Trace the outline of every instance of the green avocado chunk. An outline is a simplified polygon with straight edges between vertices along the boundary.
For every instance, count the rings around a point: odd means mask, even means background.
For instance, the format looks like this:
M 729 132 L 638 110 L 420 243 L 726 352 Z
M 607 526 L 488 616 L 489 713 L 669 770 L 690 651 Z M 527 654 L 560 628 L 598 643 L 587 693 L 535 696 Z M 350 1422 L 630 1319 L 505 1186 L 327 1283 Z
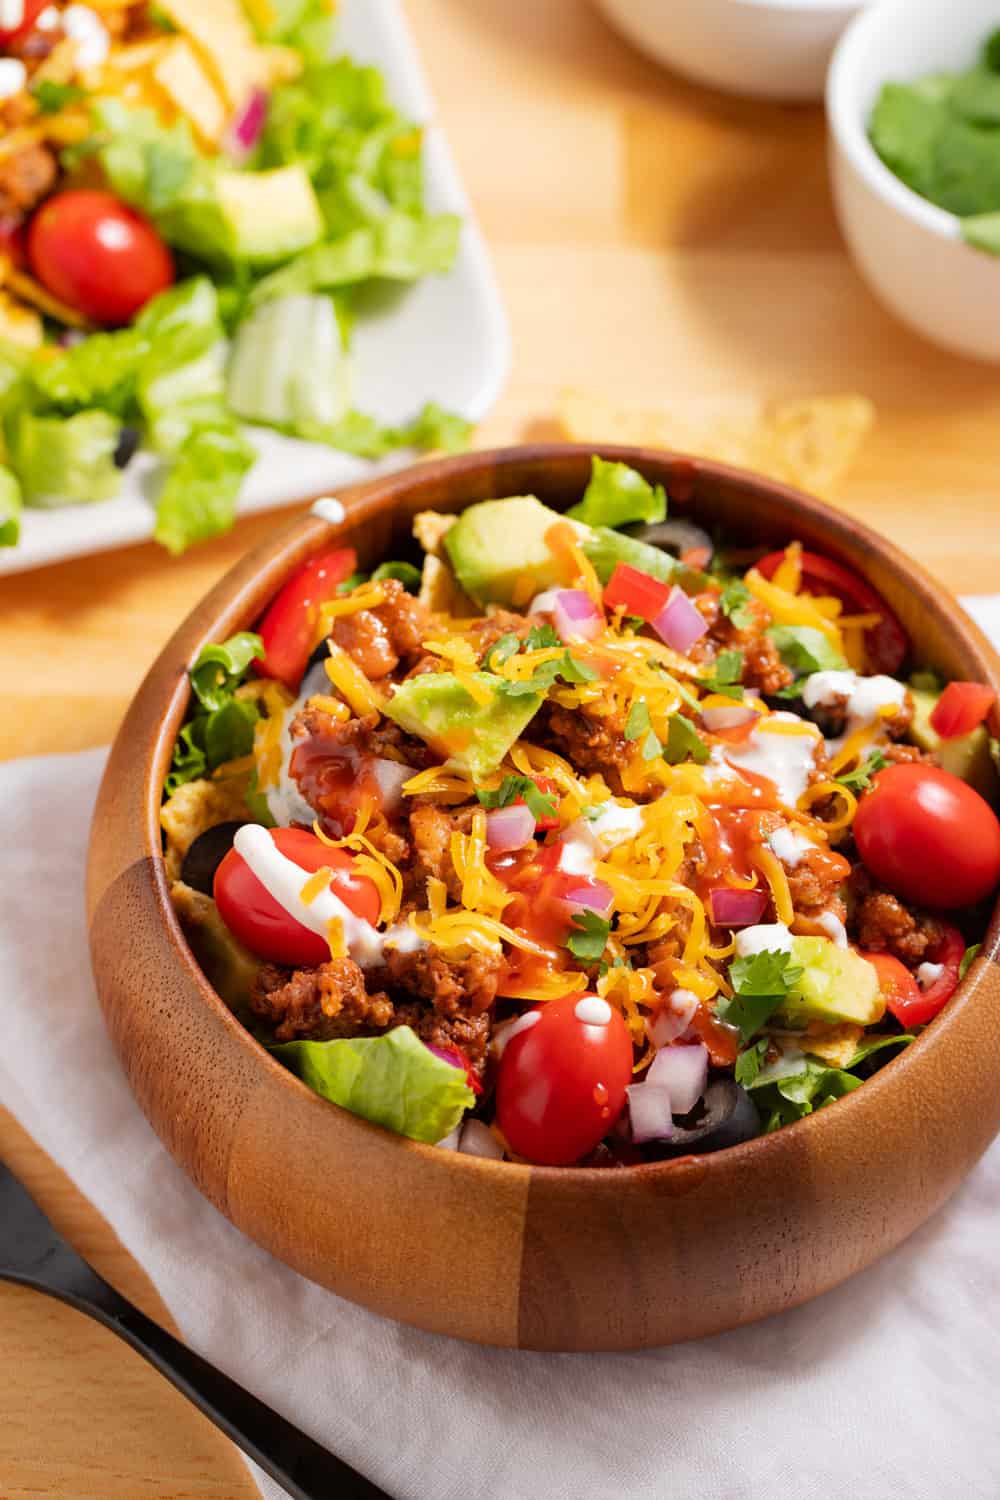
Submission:
M 448 673 L 424 673 L 401 683 L 383 710 L 405 731 L 423 740 L 453 766 L 467 771 L 477 780 L 495 770 L 540 707 L 543 698 L 534 692 L 510 697 L 504 691 L 500 680 L 494 674 L 475 672 L 471 677 L 490 693 L 490 702 L 480 704 L 455 675 Z
M 885 1011 L 877 973 L 872 964 L 850 949 L 839 947 L 829 939 L 817 937 L 795 937 L 792 941 L 792 962 L 802 967 L 803 973 L 796 986 L 796 992 L 783 1000 L 780 1012 L 782 1019 L 793 1024 L 816 1020 L 833 1023 L 851 1022 L 866 1026 L 878 1020 Z
M 220 209 L 232 236 L 232 252 L 236 258 L 263 265 L 286 259 L 316 243 L 323 234 L 323 221 L 316 195 L 308 175 L 300 163 L 264 172 L 221 171 L 216 179 Z
M 943 741 L 930 724 L 930 717 L 940 695 L 923 689 L 910 688 L 915 709 L 910 731 L 913 741 L 921 748 L 936 755 L 942 768 L 965 781 L 989 801 L 995 802 L 1000 794 L 1000 780 L 990 750 L 989 734 L 985 725 L 979 725 L 967 735 Z
M 444 544 L 461 588 L 480 605 L 493 602 L 524 609 L 535 595 L 565 580 L 558 559 L 545 539 L 550 526 L 564 518 L 530 495 L 481 502 L 466 509 L 444 536 Z M 606 584 L 618 561 L 626 563 L 664 582 L 672 578 L 679 566 L 670 555 L 631 536 L 603 527 L 590 527 L 574 520 L 569 522 L 601 582 Z

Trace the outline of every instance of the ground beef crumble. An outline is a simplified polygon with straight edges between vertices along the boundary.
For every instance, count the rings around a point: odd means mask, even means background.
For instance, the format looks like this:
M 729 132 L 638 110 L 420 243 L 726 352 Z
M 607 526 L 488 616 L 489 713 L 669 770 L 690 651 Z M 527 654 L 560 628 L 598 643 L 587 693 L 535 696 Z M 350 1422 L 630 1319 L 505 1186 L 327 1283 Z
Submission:
M 335 619 L 331 637 L 352 659 L 370 681 L 381 681 L 402 665 L 405 674 L 423 655 L 422 643 L 430 628 L 430 614 L 420 600 L 408 593 L 397 579 L 385 579 L 377 585 L 385 592 L 385 600 L 373 609 L 366 609 Z
M 938 919 L 923 912 L 911 910 L 896 896 L 874 883 L 866 870 L 859 865 L 853 871 L 849 886 L 851 910 L 850 925 L 861 949 L 878 952 L 887 951 L 909 967 L 916 968 L 941 940 L 942 929 Z

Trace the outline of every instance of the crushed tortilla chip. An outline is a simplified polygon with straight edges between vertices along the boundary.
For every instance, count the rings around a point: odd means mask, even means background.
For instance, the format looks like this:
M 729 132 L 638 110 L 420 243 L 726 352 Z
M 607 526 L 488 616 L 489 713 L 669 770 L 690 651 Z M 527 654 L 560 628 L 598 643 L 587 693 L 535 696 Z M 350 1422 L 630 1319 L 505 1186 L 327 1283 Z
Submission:
M 442 557 L 444 536 L 457 520 L 457 515 L 441 513 L 434 511 L 424 511 L 416 514 L 412 524 L 413 535 L 427 556 Z
M 856 1053 L 864 1033 L 863 1027 L 849 1022 L 835 1024 L 812 1022 L 808 1028 L 805 1038 L 800 1041 L 802 1049 L 833 1067 L 846 1068 Z
M 557 416 L 570 439 L 583 442 L 607 441 L 666 448 L 757 471 L 804 490 L 828 496 L 848 472 L 874 422 L 875 408 L 865 396 L 849 394 L 766 402 L 753 398 L 686 399 L 655 410 L 625 408 L 578 390 L 566 390 L 560 397 Z
M 184 857 L 194 840 L 208 829 L 224 822 L 246 820 L 251 817 L 246 801 L 251 772 L 247 770 L 238 775 L 217 780 L 199 779 L 181 785 L 161 808 L 160 822 L 167 839 L 164 857 L 167 877 L 173 882 L 179 879 Z

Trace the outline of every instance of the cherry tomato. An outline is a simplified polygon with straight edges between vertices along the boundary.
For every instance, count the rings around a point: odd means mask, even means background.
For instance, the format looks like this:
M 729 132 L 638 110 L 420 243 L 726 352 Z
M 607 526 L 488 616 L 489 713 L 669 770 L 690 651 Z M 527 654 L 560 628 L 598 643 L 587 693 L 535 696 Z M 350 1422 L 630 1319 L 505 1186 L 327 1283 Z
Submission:
M 847 614 L 878 614 L 882 617 L 879 623 L 864 632 L 865 650 L 872 673 L 896 674 L 905 659 L 909 648 L 908 638 L 901 624 L 878 593 L 864 580 L 848 568 L 819 554 L 804 550 L 801 560 L 803 592 L 839 597 Z M 785 557 L 784 551 L 778 551 L 763 557 L 757 565 L 759 573 L 770 580 Z
M 539 1164 L 566 1165 L 579 1160 L 598 1144 L 622 1114 L 632 1073 L 633 1050 L 628 1030 L 619 1012 L 596 996 L 575 994 L 545 1003 L 533 1012 L 540 1018 L 509 1041 L 500 1060 L 497 1083 L 497 1121 L 513 1152 Z M 591 1008 L 600 1021 L 589 1021 L 578 1014 L 579 1007 Z
M 8 46 L 13 42 L 18 40 L 32 30 L 38 17 L 47 4 L 49 0 L 24 0 L 23 7 L 22 19 L 16 26 L 0 29 L 0 48 Z
M 859 956 L 868 961 L 877 971 L 880 991 L 888 1009 L 898 1019 L 906 1025 L 908 1012 L 921 1004 L 923 998 L 921 989 L 915 977 L 900 960 L 889 954 L 881 952 L 859 952 Z
M 293 692 L 297 690 L 316 642 L 320 605 L 335 597 L 340 585 L 355 572 L 357 560 L 353 549 L 336 549 L 313 558 L 289 579 L 267 609 L 258 628 L 265 650 L 264 657 L 256 663 L 259 674 L 282 681 Z
M 20 269 L 26 265 L 26 227 L 23 219 L 17 215 L 0 217 L 0 254 L 8 258 L 15 268 Z
M 152 297 L 174 284 L 174 267 L 171 253 L 150 222 L 109 192 L 78 188 L 53 195 L 45 201 L 32 218 L 28 231 L 28 257 L 34 274 L 52 294 L 96 324 L 111 326 L 127 324 Z
M 908 900 L 937 909 L 953 909 L 973 904 L 990 895 L 1000 878 L 1000 822 L 985 800 L 966 783 L 942 769 L 918 763 L 904 763 L 890 766 L 876 775 L 871 790 L 862 797 L 852 828 L 861 859 L 874 876 L 896 894 Z
M 671 593 L 671 586 L 627 564 L 617 563 L 603 593 L 604 604 L 610 609 L 623 608 L 627 614 L 651 621 L 661 612 Z
M 930 726 L 943 740 L 965 736 L 983 722 L 996 700 L 996 694 L 993 689 L 976 683 L 953 681 L 948 684 L 930 715 Z
M 232 934 L 257 957 L 294 967 L 319 965 L 329 960 L 331 951 L 325 938 L 300 923 L 271 896 L 235 849 L 231 849 L 218 867 L 212 891 L 221 916 Z M 330 887 L 349 909 L 372 925 L 378 922 L 381 902 L 373 881 L 354 872 L 352 857 L 345 851 L 329 847 L 308 830 L 281 828 L 270 831 L 279 851 L 308 873 L 328 866 L 333 872 Z

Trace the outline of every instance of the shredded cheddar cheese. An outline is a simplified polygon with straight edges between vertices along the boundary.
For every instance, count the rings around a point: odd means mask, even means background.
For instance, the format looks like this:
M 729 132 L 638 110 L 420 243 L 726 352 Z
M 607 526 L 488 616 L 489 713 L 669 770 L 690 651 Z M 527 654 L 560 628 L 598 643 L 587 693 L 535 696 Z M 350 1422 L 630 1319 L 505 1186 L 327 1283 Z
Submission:
M 789 927 L 794 920 L 794 910 L 788 880 L 784 867 L 770 849 L 760 846 L 754 852 L 752 858 L 765 877 L 770 887 L 778 921 Z
M 331 640 L 328 644 L 329 656 L 324 662 L 324 668 L 333 686 L 340 692 L 355 714 L 362 717 L 381 713 L 381 701 L 368 679 L 344 650 Z

